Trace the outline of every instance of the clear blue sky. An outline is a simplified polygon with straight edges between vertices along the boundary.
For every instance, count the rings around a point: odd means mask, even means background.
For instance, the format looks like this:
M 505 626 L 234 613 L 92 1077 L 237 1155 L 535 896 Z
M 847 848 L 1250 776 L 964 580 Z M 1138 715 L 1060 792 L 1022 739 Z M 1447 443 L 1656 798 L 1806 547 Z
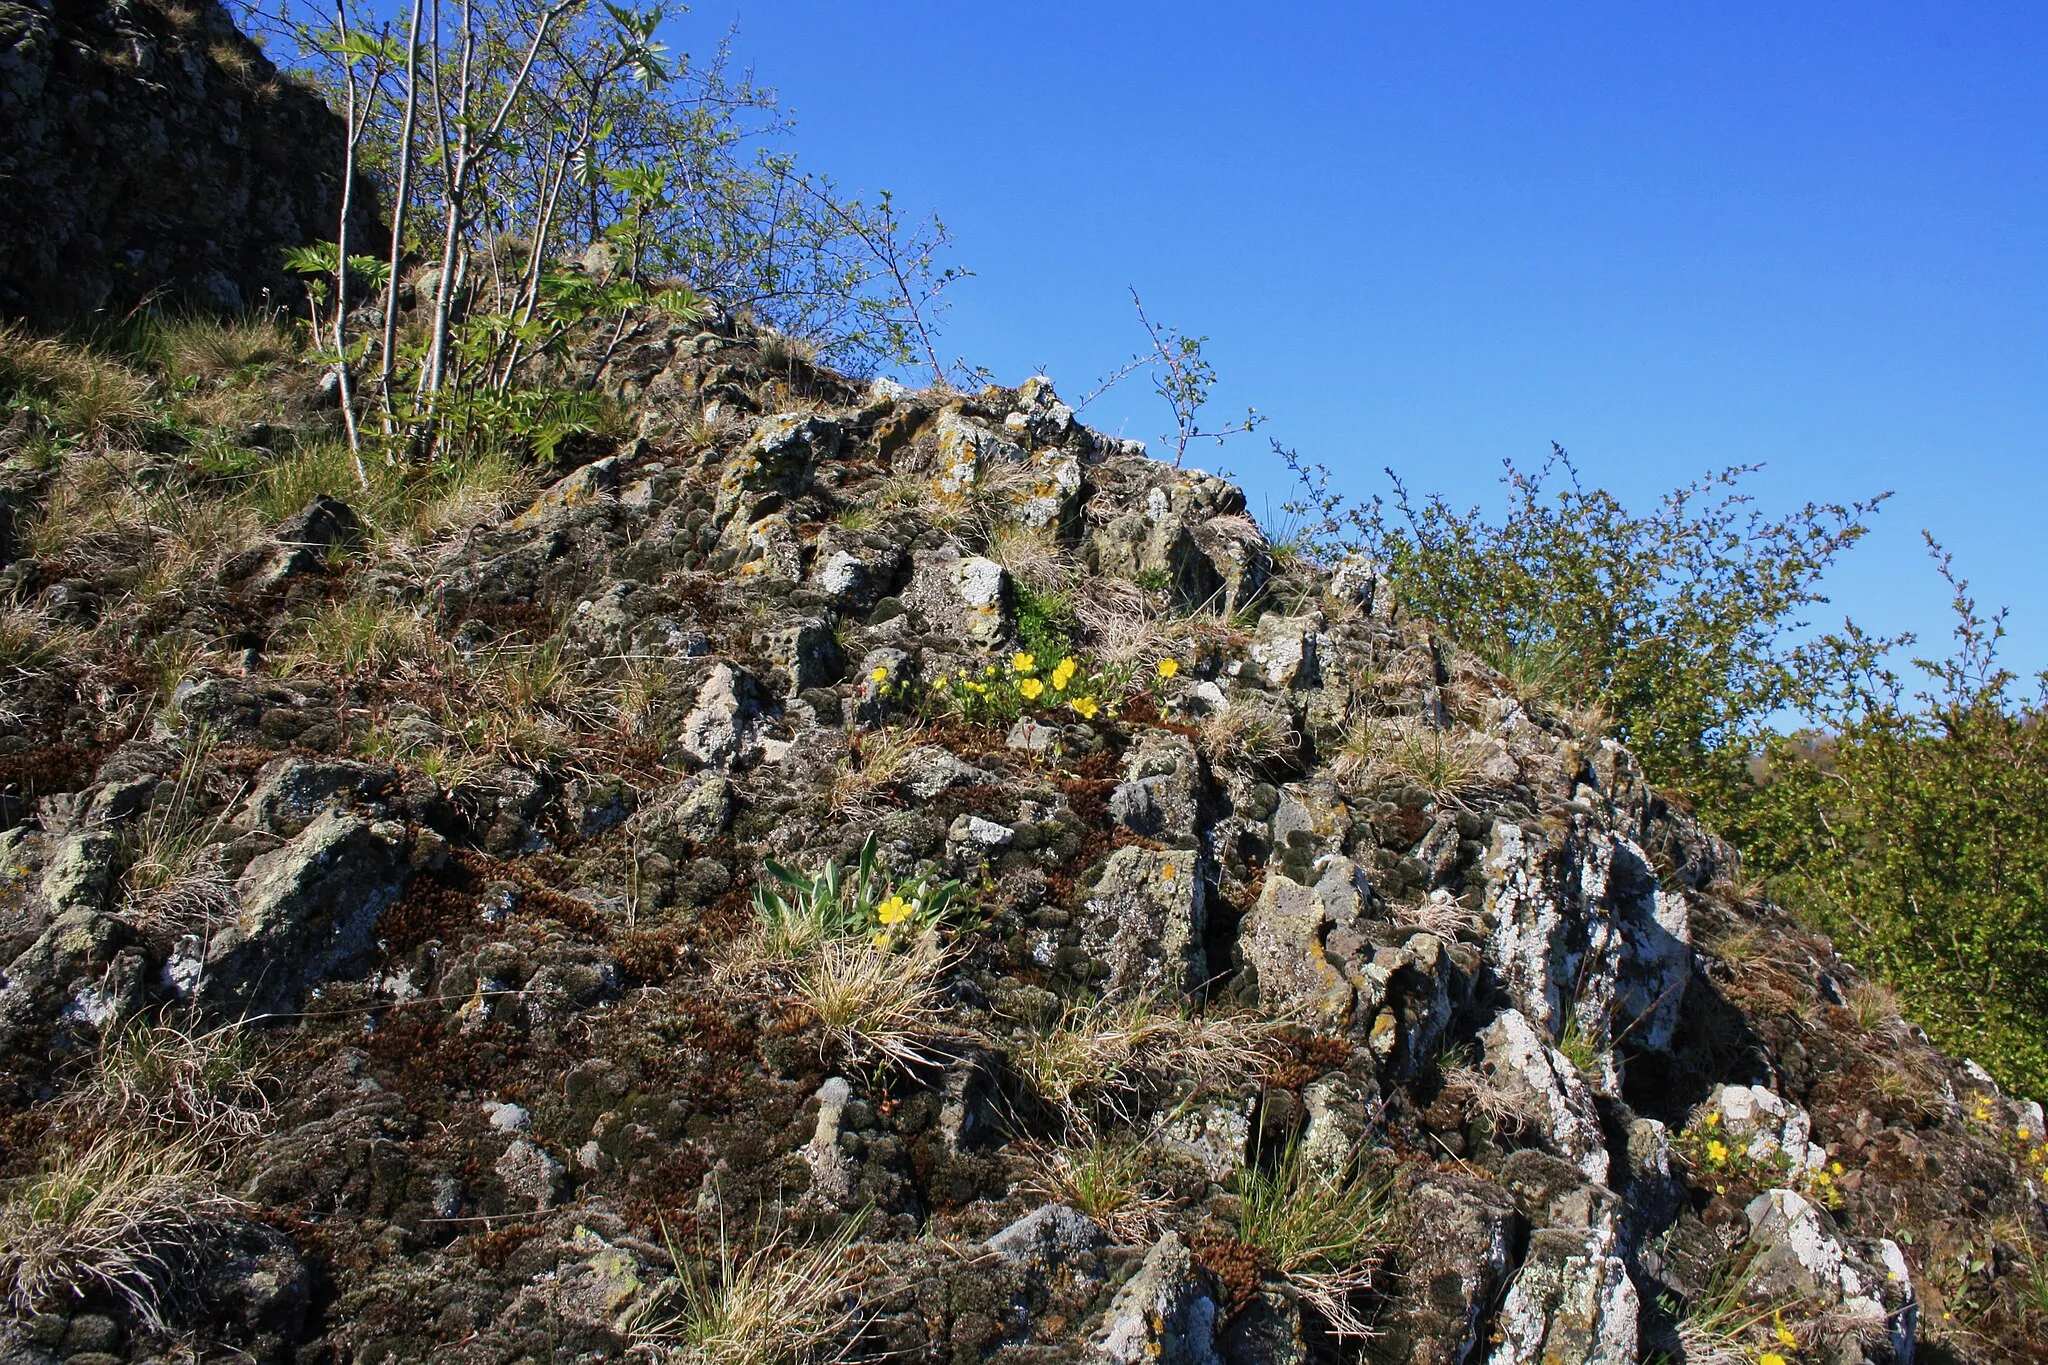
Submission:
M 1231 4 L 874 4 L 706 0 L 669 35 L 697 50 L 727 21 L 739 20 L 738 52 L 798 115 L 794 148 L 810 166 L 943 213 L 975 278 L 956 288 L 947 347 L 1014 383 L 1041 366 L 1075 396 L 1137 346 L 1125 286 L 1138 286 L 1152 314 L 1209 337 L 1221 408 L 1268 412 L 1270 434 L 1335 467 L 1359 493 L 1380 490 L 1388 463 L 1418 488 L 1497 504 L 1500 459 L 1538 459 L 1556 439 L 1593 479 L 1637 500 L 1724 462 L 1767 462 L 1756 489 L 1771 506 L 1897 490 L 1874 533 L 1833 578 L 1835 605 L 1875 628 L 1946 636 L 1946 600 L 1918 544 L 1923 526 L 1947 542 L 1984 599 L 2013 607 L 2009 661 L 2025 673 L 2048 667 L 2048 534 L 2048 5 Z M 1259 504 L 1283 495 L 1260 436 L 1190 460 L 1236 471 Z M 1109 395 L 1086 415 L 1095 425 L 1152 438 L 1164 419 L 1139 383 Z

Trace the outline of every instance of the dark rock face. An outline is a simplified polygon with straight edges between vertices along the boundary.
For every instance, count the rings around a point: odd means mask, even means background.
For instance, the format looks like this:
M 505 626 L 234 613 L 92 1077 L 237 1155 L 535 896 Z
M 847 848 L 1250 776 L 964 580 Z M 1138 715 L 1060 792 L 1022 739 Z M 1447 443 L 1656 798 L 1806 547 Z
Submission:
M 282 267 L 280 249 L 336 237 L 345 141 L 341 123 L 316 95 L 284 78 L 214 0 L 124 6 L 83 0 L 7 0 L 0 4 L 0 178 L 9 206 L 0 216 L 0 313 L 55 323 L 86 312 L 126 310 L 154 291 L 187 306 L 232 310 L 294 299 L 300 289 Z M 382 235 L 370 186 L 359 178 L 351 247 L 374 251 Z

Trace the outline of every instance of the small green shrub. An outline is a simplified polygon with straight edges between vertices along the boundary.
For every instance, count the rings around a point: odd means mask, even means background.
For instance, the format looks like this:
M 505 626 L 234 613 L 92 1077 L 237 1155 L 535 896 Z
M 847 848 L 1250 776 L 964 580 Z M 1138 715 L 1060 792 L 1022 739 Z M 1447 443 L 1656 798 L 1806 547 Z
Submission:
M 1037 592 L 1021 585 L 1017 591 L 1017 630 L 1021 649 L 1039 659 L 1059 660 L 1074 655 L 1080 628 L 1071 600 L 1062 594 Z

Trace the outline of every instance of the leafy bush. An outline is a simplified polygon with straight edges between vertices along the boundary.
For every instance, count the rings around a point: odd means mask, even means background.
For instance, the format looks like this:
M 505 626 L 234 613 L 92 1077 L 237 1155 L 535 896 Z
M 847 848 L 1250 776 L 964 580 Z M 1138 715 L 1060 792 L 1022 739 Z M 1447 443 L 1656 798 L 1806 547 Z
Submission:
M 818 873 L 806 876 L 770 859 L 763 862 L 770 879 L 755 891 L 754 907 L 764 955 L 784 962 L 806 957 L 822 945 L 839 940 L 908 940 L 940 927 L 963 907 L 965 888 L 959 881 L 924 875 L 899 881 L 886 880 L 877 869 L 878 843 L 869 836 L 850 875 L 829 859 Z
M 1956 650 L 1948 659 L 1915 659 L 1919 685 L 1877 664 L 1846 663 L 1822 718 L 1823 732 L 1777 739 L 1768 748 L 1764 776 L 1731 815 L 1752 869 L 1836 934 L 1860 965 L 1896 985 L 1908 1012 L 1945 1048 L 1973 1057 L 2006 1084 L 2039 1096 L 2048 1090 L 2048 870 L 2048 735 L 2039 722 L 2048 687 L 2045 674 L 2032 697 L 2020 696 L 2016 676 L 1996 663 L 2003 614 L 1985 618 L 1943 554 L 1940 570 L 1954 588 Z
M 1417 501 L 1396 477 L 1392 513 L 1381 500 L 1350 507 L 1328 490 L 1326 473 L 1281 450 L 1305 485 L 1289 509 L 1303 520 L 1312 554 L 1327 563 L 1360 552 L 1387 566 L 1405 604 L 1500 670 L 1577 704 L 1598 701 L 1613 715 L 1618 732 L 1660 785 L 1720 809 L 1747 780 L 1746 758 L 1784 712 L 1812 712 L 1844 661 L 1873 662 L 1885 643 L 1853 634 L 1809 639 L 1806 610 L 1826 602 L 1818 583 L 1828 568 L 1864 535 L 1885 495 L 1845 505 L 1810 503 L 1775 520 L 1757 510 L 1741 483 L 1757 466 L 1733 466 L 1669 492 L 1651 512 L 1633 512 L 1608 490 L 1584 488 L 1564 451 L 1532 473 L 1506 465 L 1509 509 L 1497 523 L 1476 508 L 1460 512 L 1439 496 Z
M 2003 615 L 1983 616 L 1937 546 L 1958 619 L 1951 657 L 1913 660 L 1913 685 L 1886 663 L 1911 638 L 1879 639 L 1848 623 L 1832 634 L 1812 631 L 1805 613 L 1824 602 L 1821 577 L 1863 534 L 1884 496 L 1847 504 L 1811 503 L 1776 518 L 1757 511 L 1742 482 L 1754 467 L 1734 467 L 1674 490 L 1649 512 L 1633 512 L 1609 491 L 1583 488 L 1563 451 L 1531 475 L 1508 465 L 1509 510 L 1498 522 L 1435 497 L 1417 501 L 1396 478 L 1392 503 L 1351 504 L 1329 488 L 1329 472 L 1275 446 L 1303 486 L 1290 506 L 1301 554 L 1326 566 L 1360 554 L 1387 566 L 1407 609 L 1437 624 L 1515 683 L 1529 705 L 1599 707 L 1660 789 L 1688 797 L 1780 899 L 1832 932 L 1848 956 L 1894 986 L 1908 1012 L 1944 1047 L 1973 1057 L 2007 1085 L 2043 1095 L 2048 1087 L 2048 785 L 2047 676 L 2031 698 L 1996 660 Z M 1790 736 L 1777 728 L 1794 715 L 1810 727 Z M 1378 751 L 1364 743 L 1347 761 L 1362 765 Z

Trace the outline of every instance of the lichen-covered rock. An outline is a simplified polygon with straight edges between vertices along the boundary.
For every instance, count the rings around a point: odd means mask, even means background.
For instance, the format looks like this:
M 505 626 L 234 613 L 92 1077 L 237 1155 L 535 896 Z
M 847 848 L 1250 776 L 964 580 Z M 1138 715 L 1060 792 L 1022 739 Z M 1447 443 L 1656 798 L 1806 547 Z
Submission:
M 695 704 L 683 721 L 676 745 L 678 755 L 697 766 L 723 770 L 743 765 L 760 750 L 754 722 L 761 711 L 758 690 L 751 676 L 727 662 L 714 664 L 698 692 Z
M 197 989 L 209 1001 L 254 1012 L 295 1009 L 305 990 L 358 963 L 370 949 L 378 916 L 397 899 L 410 872 L 405 828 L 392 822 L 372 822 L 330 809 L 319 814 L 291 842 L 250 862 L 236 886 L 239 915 L 206 944 Z
M 1487 863 L 1487 912 L 1496 925 L 1487 952 L 1518 1011 L 1532 1022 L 1561 1035 L 1569 1023 L 1601 1057 L 1601 1074 L 1586 1078 L 1610 1093 L 1619 1083 L 1613 1040 L 1624 1035 L 1639 1049 L 1662 1050 L 1670 1045 L 1692 965 L 1687 906 L 1682 898 L 1665 892 L 1641 851 L 1628 839 L 1587 825 L 1581 816 L 1561 838 L 1552 839 L 1513 823 L 1497 823 Z
M 1007 570 L 991 559 L 948 551 L 916 551 L 910 581 L 902 594 L 905 604 L 918 611 L 935 631 L 968 640 L 992 643 L 1002 638 L 1012 621 L 1013 595 Z
M 1516 1211 L 1499 1189 L 1488 1182 L 1439 1176 L 1424 1180 L 1411 1175 L 1404 1180 L 1404 1204 L 1415 1231 L 1399 1269 L 1408 1291 L 1399 1297 L 1385 1326 L 1389 1339 L 1389 1358 L 1409 1360 L 1414 1365 L 1460 1365 L 1474 1355 L 1482 1325 L 1493 1308 L 1513 1268 L 1518 1233 Z
M 1918 1306 L 1908 1267 L 1896 1242 L 1878 1238 L 1856 1247 L 1843 1243 L 1827 1210 L 1793 1189 L 1777 1188 L 1760 1193 L 1746 1208 L 1752 1257 L 1750 1266 L 1759 1295 L 1800 1301 L 1834 1310 L 1835 1347 L 1859 1352 L 1862 1360 L 1902 1365 L 1912 1359 Z
M 1202 789 L 1201 762 L 1192 742 L 1183 735 L 1152 737 L 1125 758 L 1125 779 L 1111 795 L 1108 807 L 1112 817 L 1135 834 L 1190 848 L 1196 844 Z
M 1169 1232 L 1154 1245 L 1136 1274 L 1118 1291 L 1101 1334 L 1090 1344 L 1088 1358 L 1117 1365 L 1220 1365 L 1215 1344 L 1220 1299 L 1209 1275 L 1196 1265 L 1179 1236 Z
M 1527 1097 L 1521 1111 L 1533 1116 L 1546 1147 L 1575 1164 L 1592 1181 L 1605 1181 L 1610 1163 L 1589 1087 L 1563 1053 L 1545 1041 L 1517 1010 L 1505 1009 L 1481 1035 L 1484 1051 L 1483 1069 L 1505 1090 Z
M 118 839 L 103 831 L 89 830 L 70 835 L 59 842 L 46 859 L 40 885 L 42 895 L 55 913 L 64 914 L 79 910 L 91 911 L 104 908 L 119 849 Z
M 1082 910 L 1082 947 L 1099 966 L 1102 989 L 1112 996 L 1126 996 L 1158 990 L 1173 994 L 1194 993 L 1208 977 L 1205 943 L 1207 896 L 1198 853 L 1190 850 L 1151 850 L 1127 846 L 1113 851 Z
M 1600 1239 L 1567 1229 L 1544 1228 L 1533 1233 L 1519 1269 L 1499 1310 L 1498 1343 L 1488 1358 L 1491 1365 L 1547 1365 L 1551 1362 L 1582 1362 L 1586 1365 L 1629 1365 L 1637 1360 L 1639 1298 L 1623 1259 L 1603 1252 Z
M 393 768 L 337 759 L 308 760 L 294 757 L 276 760 L 260 770 L 243 805 L 242 819 L 248 827 L 286 838 L 299 834 L 322 809 L 379 804 L 394 793 L 399 778 Z
M 1368 994 L 1362 1010 L 1359 1001 L 1360 981 L 1344 965 L 1356 961 L 1366 942 L 1360 927 L 1366 895 L 1362 870 L 1345 858 L 1332 858 L 1324 865 L 1322 877 L 1312 886 L 1303 886 L 1276 869 L 1267 875 L 1258 900 L 1241 922 L 1236 949 L 1261 1004 L 1269 1009 L 1296 1013 L 1334 1031 L 1348 1031 L 1363 1013 L 1367 1018 L 1381 1001 L 1376 982 L 1362 980 Z

